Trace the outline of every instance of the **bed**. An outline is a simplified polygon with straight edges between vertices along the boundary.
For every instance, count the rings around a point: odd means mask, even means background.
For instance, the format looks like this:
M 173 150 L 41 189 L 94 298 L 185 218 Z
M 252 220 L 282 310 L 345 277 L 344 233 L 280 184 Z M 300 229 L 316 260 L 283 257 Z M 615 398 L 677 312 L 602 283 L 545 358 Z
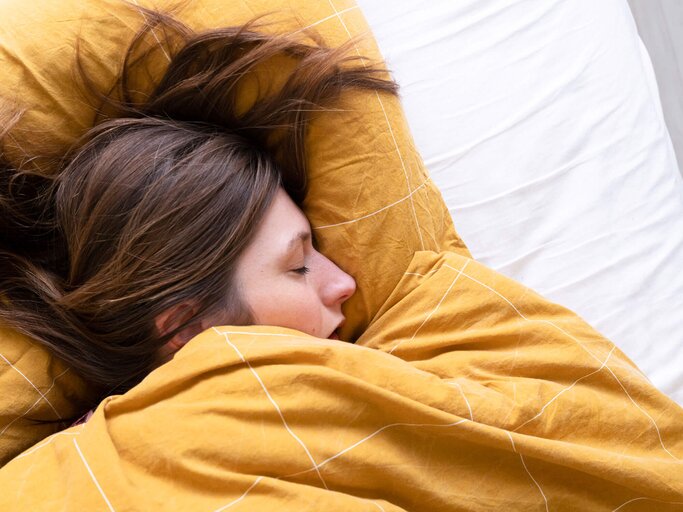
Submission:
M 683 189 L 659 107 L 653 75 L 625 2 L 434 2 L 428 11 L 406 2 L 351 1 L 243 2 L 230 8 L 210 0 L 196 3 L 184 14 L 193 26 L 243 21 L 266 8 L 292 9 L 297 27 L 316 27 L 331 45 L 368 31 L 367 19 L 383 55 L 402 87 L 403 108 L 392 98 L 359 95 L 348 98 L 346 108 L 318 120 L 310 132 L 311 192 L 305 206 L 322 250 L 357 277 L 359 291 L 349 303 L 343 337 L 357 339 L 356 345 L 316 339 L 284 328 L 217 326 L 194 339 L 174 358 L 125 395 L 106 399 L 87 423 L 55 433 L 55 420 L 75 414 L 88 386 L 30 341 L 6 329 L 0 331 L 2 404 L 0 507 L 9 510 L 228 510 L 680 510 L 683 506 L 683 411 L 671 397 L 681 400 L 681 291 Z M 65 74 L 54 64 L 72 53 L 68 43 L 55 44 L 62 37 L 84 36 L 103 85 L 111 82 L 120 45 L 141 14 L 114 1 L 4 8 L 3 64 L 13 70 L 0 95 L 30 102 L 10 150 L 17 160 L 49 138 L 52 148 L 69 143 L 91 119 L 91 113 L 63 82 Z M 357 42 L 359 54 L 377 56 L 372 39 Z M 40 42 L 25 35 L 40 28 L 46 35 Z
M 663 118 L 652 66 L 625 1 L 475 2 L 433 1 L 427 9 L 405 1 L 394 2 L 389 13 L 381 0 L 359 0 L 385 58 L 402 87 L 403 103 L 416 143 L 455 220 L 456 227 L 476 259 L 524 283 L 554 301 L 572 308 L 626 352 L 662 391 L 683 404 L 683 206 L 683 184 Z

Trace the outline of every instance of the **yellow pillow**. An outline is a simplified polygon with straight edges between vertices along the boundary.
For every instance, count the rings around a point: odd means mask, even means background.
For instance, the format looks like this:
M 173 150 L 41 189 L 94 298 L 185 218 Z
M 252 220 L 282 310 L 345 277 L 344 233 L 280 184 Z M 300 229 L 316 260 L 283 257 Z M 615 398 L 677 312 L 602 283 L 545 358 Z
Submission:
M 84 382 L 60 361 L 51 357 L 45 349 L 33 343 L 27 338 L 8 329 L 0 328 L 0 466 L 9 461 L 12 457 L 31 446 L 37 441 L 73 423 L 73 418 L 82 411 L 84 402 L 88 397 L 88 391 Z
M 468 256 L 467 250 L 455 232 L 450 216 L 413 143 L 397 98 L 384 94 L 353 92 L 344 98 L 342 111 L 327 112 L 312 123 L 308 139 L 310 192 L 304 206 L 322 251 L 357 279 L 357 292 L 345 307 L 347 322 L 341 335 L 352 339 L 360 335 L 382 306 L 404 272 L 416 250 L 454 250 Z M 4 2 L 0 7 L 2 34 L 0 45 L 0 100 L 13 107 L 18 106 L 26 110 L 21 122 L 10 132 L 9 156 L 18 164 L 32 158 L 48 171 L 54 170 L 52 156 L 61 154 L 92 125 L 96 113 L 80 92 L 72 71 L 75 44 L 80 38 L 85 67 L 104 91 L 110 88 L 120 70 L 123 54 L 144 19 L 141 11 L 121 1 L 37 0 L 30 2 Z M 274 13 L 268 20 L 278 20 L 268 30 L 278 31 L 314 27 L 329 46 L 336 46 L 355 36 L 366 35 L 355 45 L 358 54 L 379 60 L 379 54 L 359 7 L 351 0 L 282 0 L 227 2 L 220 0 L 195 0 L 174 14 L 195 29 L 242 24 L 259 14 Z M 12 436 L 0 436 L 0 462 L 46 434 L 40 429 L 22 431 L 18 420 L 11 425 Z M 45 373 L 51 358 L 41 353 L 44 363 L 21 369 L 40 391 L 46 392 L 54 377 Z M 15 382 L 5 379 L 13 367 L 0 365 L 0 410 L 15 411 L 8 404 L 18 392 Z M 44 400 L 31 409 L 36 418 L 53 419 L 56 415 Z M 0 354 L 10 344 L 24 344 L 23 353 L 29 345 L 4 332 L 0 334 Z M 143 6 L 164 9 L 176 2 L 138 2 Z M 27 399 L 13 414 L 20 414 L 31 398 Z M 33 388 L 18 393 L 37 394 Z M 30 346 L 35 355 L 42 349 Z M 73 379 L 71 373 L 61 379 Z M 9 364 L 17 360 L 7 357 Z

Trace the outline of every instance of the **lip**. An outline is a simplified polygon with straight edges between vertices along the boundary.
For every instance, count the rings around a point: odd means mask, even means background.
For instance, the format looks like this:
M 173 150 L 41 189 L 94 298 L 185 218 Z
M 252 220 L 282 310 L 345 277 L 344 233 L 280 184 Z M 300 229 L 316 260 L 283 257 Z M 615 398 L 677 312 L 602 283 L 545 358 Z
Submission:
M 327 339 L 340 340 L 339 334 L 339 331 L 345 322 L 345 318 L 343 318 L 340 322 L 329 337 Z

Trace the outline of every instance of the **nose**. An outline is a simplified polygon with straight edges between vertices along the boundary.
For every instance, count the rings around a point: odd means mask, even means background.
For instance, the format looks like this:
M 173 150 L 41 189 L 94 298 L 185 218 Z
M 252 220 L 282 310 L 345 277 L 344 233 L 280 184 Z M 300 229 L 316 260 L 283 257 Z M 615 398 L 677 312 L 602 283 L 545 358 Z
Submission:
M 321 291 L 323 303 L 328 307 L 340 305 L 353 295 L 356 289 L 356 283 L 353 277 L 345 272 L 329 259 L 325 258 L 326 262 L 326 269 L 323 286 Z

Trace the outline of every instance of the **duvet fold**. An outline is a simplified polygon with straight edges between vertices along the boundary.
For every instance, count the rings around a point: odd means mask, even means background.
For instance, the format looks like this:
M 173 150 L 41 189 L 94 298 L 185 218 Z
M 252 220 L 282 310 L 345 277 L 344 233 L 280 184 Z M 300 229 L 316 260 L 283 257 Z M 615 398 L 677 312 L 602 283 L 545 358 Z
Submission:
M 459 254 L 418 252 L 398 285 L 357 344 L 318 339 L 284 328 L 219 326 L 204 332 L 127 394 L 106 399 L 87 423 L 55 434 L 21 454 L 0 471 L 0 510 L 152 510 L 213 511 L 234 510 L 323 511 L 570 510 L 683 510 L 683 410 L 655 388 L 619 350 L 570 311 L 549 302 L 523 286 Z

